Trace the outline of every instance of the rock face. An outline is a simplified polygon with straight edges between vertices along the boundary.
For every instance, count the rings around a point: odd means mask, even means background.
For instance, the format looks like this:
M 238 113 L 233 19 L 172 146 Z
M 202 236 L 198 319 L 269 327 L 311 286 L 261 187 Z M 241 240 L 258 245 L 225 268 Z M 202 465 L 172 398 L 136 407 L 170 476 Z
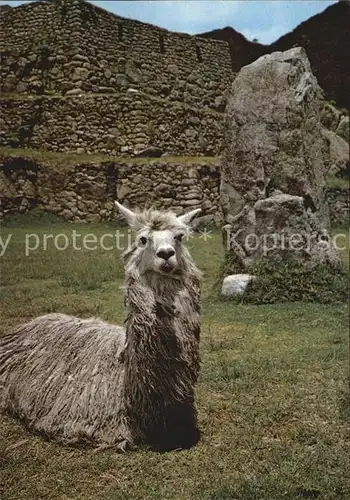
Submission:
M 305 262 L 338 262 L 338 255 L 333 246 L 327 230 L 329 221 L 327 205 L 325 201 L 324 166 L 323 162 L 324 150 L 319 111 L 322 97 L 322 92 L 312 72 L 305 51 L 301 48 L 293 48 L 283 53 L 279 52 L 264 56 L 241 70 L 231 87 L 231 94 L 226 110 L 226 124 L 221 186 L 221 201 L 226 223 L 224 230 L 224 240 L 226 247 L 229 272 L 249 272 L 253 265 L 262 257 L 278 256 Z
M 232 297 L 239 296 L 243 294 L 247 286 L 254 277 L 254 276 L 247 274 L 237 274 L 235 275 L 231 275 L 226 277 L 223 282 L 221 293 L 224 297 Z
M 348 227 L 349 223 L 350 205 L 349 188 L 336 188 L 327 188 L 327 199 L 329 207 L 330 215 L 331 220 L 334 227 Z
M 321 111 L 320 116 L 321 122 L 323 126 L 321 130 L 322 136 L 324 140 L 324 161 L 327 175 L 341 177 L 345 178 L 349 176 L 349 116 L 344 114 L 344 110 L 339 110 L 329 103 L 325 103 Z
M 349 116 L 343 116 L 340 120 L 339 124 L 336 130 L 336 133 L 348 143 L 349 143 Z

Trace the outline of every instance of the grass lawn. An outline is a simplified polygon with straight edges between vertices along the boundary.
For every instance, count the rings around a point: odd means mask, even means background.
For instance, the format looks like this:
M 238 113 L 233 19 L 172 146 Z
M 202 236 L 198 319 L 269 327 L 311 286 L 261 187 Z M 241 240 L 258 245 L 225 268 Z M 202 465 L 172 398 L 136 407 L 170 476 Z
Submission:
M 20 424 L 6 416 L 0 416 L 0 497 L 4 500 L 58 499 L 63 500 L 181 499 L 186 500 L 273 500 L 306 498 L 335 499 L 348 498 L 346 470 L 348 437 L 346 433 L 347 393 L 347 309 L 344 304 L 326 305 L 298 303 L 262 306 L 240 305 L 220 301 L 211 293 L 222 259 L 221 235 L 215 232 L 207 242 L 198 235 L 187 243 L 205 277 L 202 308 L 203 320 L 201 348 L 202 364 L 197 403 L 202 437 L 198 445 L 190 450 L 167 453 L 136 452 L 119 455 L 111 450 L 97 453 L 90 449 L 62 447 L 32 436 Z M 54 249 L 53 238 L 47 239 L 47 250 L 43 248 L 44 234 L 66 234 L 71 244 L 73 228 L 82 236 L 92 232 L 98 239 L 105 233 L 113 234 L 116 229 L 113 225 L 74 225 L 66 223 L 52 224 L 19 219 L 1 230 L 3 242 L 12 235 L 1 262 L 1 334 L 14 324 L 44 313 L 58 311 L 84 316 L 98 315 L 109 321 L 121 323 L 125 316 L 123 304 L 123 267 L 119 252 L 100 249 L 77 251 L 70 246 L 65 252 Z M 33 250 L 25 257 L 25 239 L 27 234 L 37 234 L 28 238 Z M 61 236 L 56 241 L 63 246 L 65 238 Z

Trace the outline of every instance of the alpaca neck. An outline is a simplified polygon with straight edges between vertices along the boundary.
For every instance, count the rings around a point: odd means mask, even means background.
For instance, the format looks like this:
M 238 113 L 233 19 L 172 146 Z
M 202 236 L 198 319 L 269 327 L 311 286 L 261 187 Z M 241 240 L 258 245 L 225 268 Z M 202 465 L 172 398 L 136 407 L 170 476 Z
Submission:
M 179 332 L 178 328 L 183 322 L 187 323 L 189 319 L 199 323 L 200 279 L 199 273 L 191 272 L 175 276 L 166 276 L 153 272 L 148 272 L 141 275 L 135 270 L 127 273 L 125 291 L 126 305 L 128 310 L 127 323 L 127 340 L 138 344 L 139 340 L 152 342 L 156 340 L 155 335 L 160 326 L 173 330 L 175 334 L 192 334 L 191 326 L 187 332 Z
M 148 344 L 151 344 L 152 349 L 165 339 L 169 340 L 173 336 L 179 339 L 185 335 L 192 335 L 194 330 L 199 324 L 199 305 L 200 283 L 198 278 L 194 275 L 187 275 L 175 277 L 162 276 L 153 272 L 146 273 L 141 276 L 136 272 L 129 274 L 126 278 L 126 304 L 128 309 L 127 324 L 127 341 L 133 354 L 135 349 L 140 350 L 147 349 Z M 157 355 L 158 360 L 162 355 L 167 356 L 171 346 L 167 349 L 167 343 Z M 183 330 L 184 324 L 187 324 L 187 329 Z
M 127 405 L 140 411 L 140 418 L 147 413 L 150 406 L 157 404 L 170 405 L 174 402 L 185 401 L 193 398 L 193 387 L 199 371 L 198 343 L 199 339 L 199 311 L 200 279 L 195 273 L 183 275 L 181 279 L 176 278 L 147 275 L 140 275 L 135 271 L 126 275 L 126 302 L 128 309 L 126 333 L 125 366 L 125 386 Z

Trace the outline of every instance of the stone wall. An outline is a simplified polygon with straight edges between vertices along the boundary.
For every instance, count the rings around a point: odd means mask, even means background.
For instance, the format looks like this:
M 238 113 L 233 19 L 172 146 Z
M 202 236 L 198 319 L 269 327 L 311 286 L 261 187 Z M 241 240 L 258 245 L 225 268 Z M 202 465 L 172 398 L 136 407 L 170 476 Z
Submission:
M 230 83 L 233 79 L 229 49 L 225 42 L 203 39 L 184 34 L 174 33 L 148 24 L 119 17 L 82 0 L 58 0 L 54 2 L 34 2 L 4 11 L 0 17 L 0 67 L 1 95 L 0 142 L 2 146 L 29 148 L 66 152 L 70 151 L 132 156 L 151 146 L 160 149 L 160 154 L 213 156 L 220 153 L 222 137 L 222 116 Z
M 185 34 L 171 32 L 148 24 L 120 17 L 81 0 L 58 0 L 54 2 L 36 2 L 11 9 L 1 16 L 0 35 L 1 64 L 0 75 L 3 83 L 2 92 L 13 93 L 65 93 L 77 90 L 84 92 L 112 93 L 131 87 L 175 101 L 223 111 L 227 91 L 233 76 L 229 48 L 226 42 L 204 39 Z
M 203 160 L 202 162 L 189 160 L 184 163 L 174 160 L 173 161 L 130 164 L 123 164 L 118 168 L 117 179 L 117 195 L 121 203 L 128 202 L 132 206 L 141 206 L 149 205 L 163 209 L 172 209 L 178 213 L 200 207 L 202 211 L 201 216 L 203 222 L 219 224 L 222 220 L 219 200 L 220 174 L 219 162 L 207 161 Z
M 5 215 L 13 215 L 26 212 L 37 205 L 37 192 L 38 166 L 36 162 L 28 159 L 24 160 L 15 158 L 2 158 L 0 161 L 0 218 Z
M 1 201 L 0 216 L 12 214 L 24 213 L 35 207 L 39 207 L 45 211 L 58 215 L 67 220 L 81 220 L 92 222 L 110 218 L 110 214 L 113 210 L 113 200 L 115 196 L 115 170 L 113 165 L 107 163 L 103 164 L 73 165 L 67 168 L 53 168 L 44 162 L 39 163 L 35 161 L 21 158 L 10 158 L 2 158 L 0 165 L 0 194 Z
M 45 161 L 37 161 L 30 159 L 3 156 L 0 162 L 0 193 L 1 201 L 0 216 L 24 213 L 32 208 L 37 207 L 71 221 L 98 222 L 102 220 L 111 220 L 115 218 L 114 202 L 115 198 L 132 206 L 154 206 L 158 208 L 171 208 L 180 214 L 187 209 L 201 207 L 205 223 L 219 223 L 221 219 L 219 204 L 219 186 L 220 180 L 219 167 L 211 160 L 204 160 L 200 162 L 188 159 L 185 164 L 167 159 L 142 162 L 124 162 L 118 163 L 110 161 L 86 163 L 77 162 L 73 165 L 54 167 Z
M 140 92 L 126 92 L 113 95 L 79 94 L 66 97 L 52 97 L 44 96 L 31 99 L 0 99 L 0 104 L 2 111 L 0 122 L 0 142 L 2 146 L 40 149 L 52 151 L 71 151 L 95 153 L 107 153 L 113 155 L 132 155 L 149 146 L 157 147 L 164 153 L 193 156 L 198 155 L 214 156 L 220 153 L 223 131 L 223 117 L 221 113 L 177 103 L 172 105 L 166 100 L 149 96 Z

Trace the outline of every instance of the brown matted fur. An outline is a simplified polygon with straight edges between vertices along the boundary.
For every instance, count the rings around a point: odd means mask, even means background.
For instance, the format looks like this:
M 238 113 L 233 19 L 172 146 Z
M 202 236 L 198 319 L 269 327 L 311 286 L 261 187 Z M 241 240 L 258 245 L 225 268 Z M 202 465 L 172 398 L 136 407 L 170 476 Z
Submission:
M 191 447 L 199 440 L 195 403 L 195 386 L 199 371 L 200 299 L 201 274 L 185 247 L 177 247 L 177 269 L 172 275 L 165 275 L 145 266 L 143 253 L 136 245 L 126 254 L 125 277 L 125 301 L 127 309 L 126 329 L 106 323 L 97 318 L 82 319 L 62 314 L 50 314 L 39 317 L 14 329 L 11 333 L 0 339 L 0 408 L 23 420 L 30 429 L 62 443 L 89 443 L 95 446 L 114 446 L 122 450 L 139 446 L 146 446 L 160 450 Z M 158 230 L 183 231 L 189 228 L 172 213 L 148 211 L 136 214 L 132 224 L 135 230 L 148 230 L 149 234 Z

